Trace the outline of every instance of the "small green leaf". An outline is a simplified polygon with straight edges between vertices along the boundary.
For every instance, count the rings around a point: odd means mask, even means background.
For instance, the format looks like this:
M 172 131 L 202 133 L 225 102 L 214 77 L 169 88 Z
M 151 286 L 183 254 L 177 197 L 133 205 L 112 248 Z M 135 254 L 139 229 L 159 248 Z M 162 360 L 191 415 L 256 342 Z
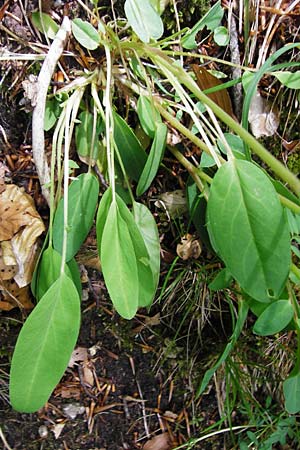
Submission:
M 116 112 L 113 112 L 114 126 L 114 138 L 123 164 L 125 168 L 126 172 L 134 181 L 138 181 L 142 172 L 147 159 L 146 153 L 130 127 L 127 124 L 124 119 L 119 116 Z
M 154 107 L 150 100 L 145 96 L 141 95 L 138 100 L 137 105 L 137 111 L 140 122 L 142 127 L 146 134 L 153 139 L 156 131 L 156 125 L 161 122 L 161 117 L 158 111 Z
M 300 89 L 300 71 L 293 72 L 287 71 L 281 71 L 275 72 L 275 70 L 272 74 L 285 86 L 291 89 Z
M 111 299 L 117 311 L 123 318 L 130 319 L 135 315 L 138 307 L 138 272 L 135 252 L 131 237 L 126 223 L 120 213 L 116 202 L 113 202 L 110 207 L 107 218 L 105 223 L 100 246 L 100 253 L 101 265 L 105 282 Z
M 66 261 L 71 260 L 75 255 L 84 241 L 92 225 L 98 200 L 99 190 L 99 184 L 97 179 L 92 173 L 83 173 L 69 185 L 68 210 L 67 250 Z M 62 252 L 63 237 L 64 221 L 64 199 L 61 199 L 56 210 L 53 226 L 53 247 L 61 254 Z
M 163 23 L 159 15 L 152 5 L 149 0 L 126 0 L 124 7 L 125 13 L 129 24 L 137 35 L 143 42 L 148 43 L 151 38 L 158 40 L 162 35 L 164 30 L 163 27 Z
M 158 123 L 157 126 L 154 139 L 152 144 L 148 158 L 143 170 L 137 186 L 137 196 L 141 195 L 148 189 L 156 175 L 163 157 L 166 144 L 167 134 L 167 126 L 163 123 Z
M 224 11 L 221 5 L 221 1 L 219 0 L 215 4 L 195 25 L 191 30 L 189 30 L 182 40 L 182 46 L 187 49 L 192 49 L 197 47 L 197 44 L 195 40 L 197 33 L 206 27 L 209 30 L 213 31 L 220 23 L 224 15 Z
M 38 262 L 35 272 L 34 280 L 31 287 L 34 295 L 37 301 L 39 301 L 59 277 L 61 270 L 61 255 L 55 250 L 50 246 L 43 251 L 41 257 Z M 80 299 L 82 294 L 82 289 L 79 270 L 77 264 L 75 260 L 71 260 L 66 264 L 65 268 L 65 272 L 73 281 L 77 289 Z
M 224 46 L 228 45 L 230 37 L 229 36 L 228 30 L 227 28 L 223 26 L 220 26 L 214 29 L 214 40 L 218 46 Z
M 38 410 L 46 403 L 51 393 L 62 377 L 67 366 L 78 336 L 80 323 L 80 303 L 77 291 L 71 279 L 64 272 L 48 290 L 29 316 L 22 328 L 18 338 L 12 359 L 10 377 L 10 400 L 13 408 L 18 411 L 30 413 Z
M 289 271 L 291 259 L 289 229 L 286 216 L 277 194 L 268 176 L 254 164 L 246 161 L 236 159 L 223 164 L 216 174 L 211 185 L 207 209 L 208 227 L 211 242 L 216 251 L 220 255 L 228 269 L 248 295 L 261 302 L 268 302 L 279 297 L 284 287 Z
M 93 128 L 94 116 L 88 111 L 82 111 L 79 116 L 80 123 L 76 125 L 75 133 L 75 137 L 76 147 L 79 157 L 86 162 L 92 161 L 92 164 L 94 164 L 98 157 L 99 149 L 99 134 L 103 129 L 103 123 L 98 116 L 95 133 L 94 139 L 93 148 L 92 150 Z
M 46 33 L 47 37 L 50 39 L 54 39 L 56 34 L 58 31 L 59 27 L 55 21 L 47 14 L 46 13 L 42 13 L 38 11 L 39 12 L 33 12 L 31 16 L 31 20 L 34 26 L 42 33 Z
M 211 291 L 215 291 L 222 290 L 229 287 L 233 279 L 231 273 L 225 268 L 219 272 L 213 280 L 214 281 L 210 282 L 208 286 Z
M 253 330 L 257 334 L 263 336 L 272 335 L 277 333 L 282 330 L 288 325 L 292 318 L 294 313 L 293 307 L 288 300 L 279 300 L 270 304 L 262 313 L 256 321 Z
M 149 306 L 153 299 L 157 286 L 155 282 L 156 280 L 153 276 L 152 269 L 150 263 L 150 257 L 143 237 L 138 226 L 137 225 L 132 214 L 119 196 L 117 196 L 116 199 L 120 214 L 127 225 L 135 253 L 138 273 L 138 280 L 136 287 L 138 291 L 138 306 L 141 307 Z
M 283 384 L 283 389 L 285 401 L 285 407 L 288 413 L 291 414 L 295 414 L 299 412 L 300 410 L 300 375 L 298 372 L 298 374 L 291 376 L 284 381 Z
M 45 250 L 44 250 L 38 264 L 36 271 L 35 290 L 33 293 L 38 302 L 58 278 L 60 274 L 61 264 L 61 255 L 55 250 L 50 246 Z
M 149 255 L 150 261 L 149 261 L 153 277 L 154 290 L 156 289 L 158 284 L 160 273 L 160 243 L 158 231 L 156 223 L 153 216 L 149 210 L 146 206 L 140 203 L 134 202 L 133 205 L 133 214 L 135 222 L 143 238 Z
M 100 43 L 100 38 L 99 34 L 95 28 L 88 22 L 84 21 L 79 18 L 72 20 L 72 30 L 73 34 L 76 39 L 81 45 L 87 49 L 92 50 L 97 49 Z
M 238 136 L 231 133 L 224 133 L 224 136 L 235 157 L 239 159 L 245 159 L 244 143 L 242 139 Z M 227 149 L 224 143 L 219 139 L 218 139 L 217 143 L 219 148 L 221 152 L 227 155 Z
M 55 124 L 60 113 L 60 109 L 58 101 L 54 98 L 53 99 L 49 99 L 46 101 L 45 114 L 44 125 L 44 129 L 45 131 L 49 131 L 54 125 Z

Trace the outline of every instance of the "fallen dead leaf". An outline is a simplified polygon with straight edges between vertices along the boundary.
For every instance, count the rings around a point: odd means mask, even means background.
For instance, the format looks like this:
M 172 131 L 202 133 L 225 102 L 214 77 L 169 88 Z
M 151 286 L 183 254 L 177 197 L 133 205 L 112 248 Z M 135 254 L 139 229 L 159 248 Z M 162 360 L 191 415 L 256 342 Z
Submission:
M 14 185 L 4 185 L 4 190 L 0 192 L 0 277 L 2 296 L 0 304 L 0 309 L 10 310 L 15 307 L 34 308 L 30 298 L 30 293 L 29 289 L 24 289 L 31 281 L 38 253 L 37 237 L 46 229 L 38 213 L 35 208 L 32 198 L 20 188 Z
M 177 254 L 181 259 L 185 260 L 192 259 L 198 259 L 202 251 L 201 245 L 200 241 L 190 234 L 186 234 L 181 238 L 181 242 L 177 245 L 176 250 Z
M 40 218 L 34 207 L 33 201 L 29 195 L 25 193 L 22 189 L 14 185 L 6 185 L 6 189 L 0 194 L 0 241 L 6 241 L 12 238 L 18 231 L 22 227 L 31 223 L 33 217 Z
M 72 353 L 68 366 L 69 368 L 73 368 L 78 362 L 82 362 L 87 360 L 88 358 L 88 349 L 84 347 L 77 347 Z
M 12 280 L 2 281 L 0 285 L 0 291 L 2 295 L 3 301 L 0 301 L 0 309 L 7 311 L 9 311 L 14 308 L 18 307 L 28 309 L 32 309 L 34 306 L 31 301 L 30 296 L 29 286 L 27 286 L 20 288 L 15 281 L 11 279 Z
M 170 436 L 168 433 L 163 433 L 161 434 L 156 436 L 144 444 L 146 445 L 143 446 L 143 450 L 171 450 L 175 448 L 174 441 Z
M 277 107 L 272 107 L 272 104 L 266 99 L 257 91 L 252 100 L 249 111 L 249 116 L 248 118 L 253 135 L 257 138 L 264 136 L 270 136 L 274 135 L 279 125 L 279 115 Z

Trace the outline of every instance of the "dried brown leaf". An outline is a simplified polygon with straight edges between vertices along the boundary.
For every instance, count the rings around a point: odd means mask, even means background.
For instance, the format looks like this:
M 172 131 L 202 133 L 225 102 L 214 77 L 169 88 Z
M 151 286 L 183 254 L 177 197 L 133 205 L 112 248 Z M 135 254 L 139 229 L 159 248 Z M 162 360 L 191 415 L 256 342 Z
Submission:
M 33 218 L 39 218 L 37 211 L 35 209 L 33 201 L 29 195 L 25 193 L 22 189 L 14 185 L 7 185 L 4 191 L 0 195 L 0 241 L 5 241 L 10 239 L 18 232 L 20 228 L 29 224 L 32 222 Z
M 177 254 L 180 258 L 184 260 L 192 259 L 197 259 L 200 255 L 202 251 L 201 244 L 199 240 L 194 238 L 194 236 L 187 234 L 181 238 L 181 243 L 178 244 L 176 250 Z
M 30 291 L 28 286 L 20 288 L 14 280 L 10 280 L 6 281 L 2 281 L 0 287 L 0 291 L 2 295 L 2 301 L 0 301 L 0 309 L 8 311 L 16 307 L 28 309 L 32 309 L 34 306 L 31 301 Z
M 88 349 L 84 347 L 77 347 L 72 353 L 68 366 L 68 367 L 72 368 L 77 364 L 75 363 L 86 361 L 88 358 Z
M 214 87 L 219 86 L 222 84 L 219 79 L 214 76 L 203 67 L 193 63 L 192 67 L 197 79 L 197 83 L 201 90 L 205 90 Z M 220 90 L 206 95 L 217 104 L 221 108 L 228 114 L 233 117 L 234 116 L 232 106 L 231 100 L 229 95 L 227 89 Z
M 171 439 L 168 433 L 163 433 L 161 434 L 156 436 L 150 440 L 144 445 L 143 450 L 171 450 L 174 448 L 173 439 Z

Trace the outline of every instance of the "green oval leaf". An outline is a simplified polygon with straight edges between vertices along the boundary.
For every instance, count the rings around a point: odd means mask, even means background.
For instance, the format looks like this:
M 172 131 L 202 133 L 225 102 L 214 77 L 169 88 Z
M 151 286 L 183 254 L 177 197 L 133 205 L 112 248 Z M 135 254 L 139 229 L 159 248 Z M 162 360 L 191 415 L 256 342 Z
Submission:
M 35 279 L 31 286 L 33 294 L 38 302 L 59 277 L 61 270 L 61 255 L 55 250 L 50 246 L 45 250 L 44 250 L 40 258 L 37 266 L 35 270 Z M 77 289 L 80 299 L 82 294 L 82 289 L 79 270 L 76 261 L 73 259 L 67 263 L 65 267 L 65 272 L 73 281 Z
M 154 137 L 156 130 L 156 124 L 161 122 L 161 117 L 159 113 L 154 106 L 146 96 L 142 95 L 138 98 L 137 107 L 137 111 L 140 122 L 142 127 L 146 134 L 152 138 Z
M 55 38 L 55 36 L 59 29 L 59 27 L 55 21 L 47 14 L 46 13 L 42 13 L 38 11 L 39 12 L 33 12 L 31 16 L 31 20 L 33 24 L 41 33 L 46 34 L 48 38 L 53 39 Z
M 152 37 L 154 39 L 158 39 L 162 36 L 164 29 L 162 20 L 157 12 L 153 7 L 149 0 L 126 0 L 124 7 L 125 13 L 129 24 L 137 35 L 143 42 L 148 43 Z
M 88 22 L 84 21 L 79 18 L 72 20 L 72 32 L 77 41 L 85 48 L 90 50 L 94 50 L 99 47 L 100 42 L 100 38 L 99 34 L 95 28 Z
M 127 174 L 135 181 L 138 181 L 142 172 L 147 159 L 146 153 L 130 127 L 127 124 L 124 119 L 119 116 L 116 112 L 113 112 L 114 128 L 114 139 L 118 149 L 118 151 Z
M 137 190 L 136 191 L 138 196 L 142 195 L 149 187 L 156 175 L 163 157 L 166 144 L 167 134 L 167 126 L 163 123 L 158 123 L 157 126 L 154 139 L 152 144 L 148 158 L 143 170 L 137 186 Z
M 100 201 L 97 214 L 96 223 L 97 240 L 99 257 L 100 255 L 102 238 L 105 224 L 108 214 L 112 201 L 112 191 L 110 186 L 104 193 Z
M 150 258 L 146 244 L 138 226 L 137 225 L 132 214 L 127 207 L 121 198 L 118 195 L 116 198 L 119 211 L 127 226 L 131 239 L 135 253 L 138 276 L 136 283 L 136 288 L 138 291 L 138 306 L 141 307 L 149 306 L 153 300 L 157 286 L 156 284 L 156 280 L 153 275 L 150 262 Z
M 92 225 L 96 209 L 99 192 L 99 186 L 98 181 L 95 176 L 90 173 L 83 173 L 69 185 L 68 212 L 67 250 L 66 261 L 71 260 L 75 255 L 84 241 Z M 62 251 L 64 220 L 63 214 L 64 208 L 64 199 L 61 199 L 56 210 L 53 226 L 53 246 L 61 255 Z
M 48 290 L 29 316 L 22 328 L 17 341 L 11 364 L 10 381 L 10 400 L 14 409 L 21 412 L 34 412 L 41 408 L 47 401 L 53 390 L 63 375 L 69 361 L 78 336 L 80 323 L 80 302 L 76 288 L 68 276 L 63 273 Z
M 271 181 L 264 172 L 250 162 L 241 160 L 234 160 L 226 163 L 219 169 L 212 182 L 207 210 L 208 228 L 212 244 L 225 263 L 228 269 L 241 286 L 250 296 L 259 301 L 268 302 L 273 298 L 279 298 L 288 275 L 291 259 L 289 230 L 286 216 Z
M 272 335 L 284 329 L 288 325 L 292 318 L 294 313 L 293 307 L 288 300 L 278 300 L 271 304 L 264 310 L 256 321 L 253 330 L 257 334 L 263 336 Z
M 283 385 L 283 389 L 285 400 L 285 407 L 288 413 L 291 414 L 295 414 L 299 412 L 300 410 L 300 374 L 298 373 L 297 375 L 291 376 L 284 381 Z
M 273 74 L 283 85 L 291 89 L 300 89 L 300 71 L 293 72 L 287 71 L 277 71 L 279 72 L 274 71 Z
M 154 296 L 156 288 L 157 288 L 160 274 L 160 243 L 158 231 L 156 223 L 153 216 L 149 210 L 146 206 L 140 203 L 134 202 L 133 205 L 133 216 L 136 224 L 142 236 L 148 252 L 149 258 L 149 263 L 151 268 L 153 279 L 154 290 L 153 295 Z M 151 304 L 152 298 L 150 302 Z
M 98 115 L 93 145 L 92 149 L 94 116 L 88 111 L 82 111 L 79 116 L 80 123 L 76 125 L 75 134 L 76 148 L 79 156 L 84 162 L 88 163 L 91 161 L 92 165 L 94 165 L 98 157 L 99 149 L 99 134 L 103 129 L 103 123 Z
M 228 45 L 230 37 L 229 38 L 229 34 L 227 28 L 223 26 L 220 26 L 214 29 L 214 40 L 218 46 L 224 46 Z
M 138 306 L 138 272 L 135 251 L 127 225 L 120 212 L 116 202 L 113 202 L 110 207 L 103 231 L 102 240 L 100 246 L 100 253 L 101 265 L 105 282 L 111 299 L 118 313 L 123 317 L 130 320 L 136 313 Z

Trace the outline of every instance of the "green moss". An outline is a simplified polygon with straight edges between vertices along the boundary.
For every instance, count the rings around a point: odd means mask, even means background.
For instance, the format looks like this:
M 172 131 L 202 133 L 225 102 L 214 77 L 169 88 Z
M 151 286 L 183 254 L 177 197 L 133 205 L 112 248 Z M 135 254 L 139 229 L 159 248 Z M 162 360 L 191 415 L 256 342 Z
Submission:
M 287 163 L 287 167 L 295 174 L 297 175 L 300 174 L 300 153 L 298 152 L 296 152 L 289 155 Z

